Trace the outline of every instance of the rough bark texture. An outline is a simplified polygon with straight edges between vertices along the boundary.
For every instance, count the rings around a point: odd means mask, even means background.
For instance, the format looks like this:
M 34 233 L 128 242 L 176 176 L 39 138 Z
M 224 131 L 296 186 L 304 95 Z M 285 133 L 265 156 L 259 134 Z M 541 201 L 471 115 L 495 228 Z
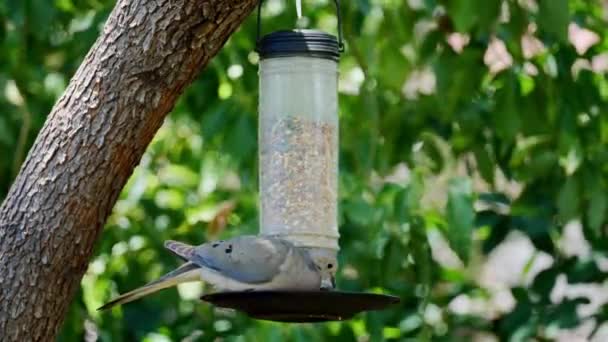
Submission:
M 84 272 L 99 234 L 120 192 L 156 131 L 182 91 L 223 45 L 229 36 L 256 5 L 257 0 L 119 0 L 99 37 L 49 116 L 0 210 L 0 341 L 52 341 L 57 334 L 67 309 Z

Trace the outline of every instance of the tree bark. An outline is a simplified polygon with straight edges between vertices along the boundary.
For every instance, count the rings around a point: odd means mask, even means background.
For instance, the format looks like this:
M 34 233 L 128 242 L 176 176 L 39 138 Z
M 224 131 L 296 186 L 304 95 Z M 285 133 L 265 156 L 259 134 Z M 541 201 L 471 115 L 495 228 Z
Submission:
M 224 44 L 227 39 L 256 5 L 257 0 L 118 0 L 100 36 L 89 52 L 64 93 L 55 105 L 48 118 L 0 209 L 0 341 L 52 341 L 57 334 L 71 300 L 87 267 L 94 245 L 119 194 L 155 133 L 183 90 Z

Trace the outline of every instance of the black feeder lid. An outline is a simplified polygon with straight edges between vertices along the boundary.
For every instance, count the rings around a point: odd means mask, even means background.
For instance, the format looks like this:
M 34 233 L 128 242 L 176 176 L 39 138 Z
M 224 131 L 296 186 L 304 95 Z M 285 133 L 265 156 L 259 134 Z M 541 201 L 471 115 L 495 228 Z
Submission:
M 350 319 L 355 315 L 364 311 L 385 309 L 389 306 L 400 302 L 399 297 L 378 294 L 337 291 L 249 291 L 245 292 L 224 292 L 205 295 L 200 298 L 219 307 L 239 310 L 244 312 L 251 317 L 257 319 L 281 322 L 303 323 L 333 321 L 338 321 Z
M 314 30 L 301 29 L 299 30 L 285 30 L 273 32 L 262 37 L 257 43 L 256 50 L 259 54 L 261 59 L 299 56 L 323 58 L 338 61 L 342 49 L 337 38 L 332 35 L 322 31 Z

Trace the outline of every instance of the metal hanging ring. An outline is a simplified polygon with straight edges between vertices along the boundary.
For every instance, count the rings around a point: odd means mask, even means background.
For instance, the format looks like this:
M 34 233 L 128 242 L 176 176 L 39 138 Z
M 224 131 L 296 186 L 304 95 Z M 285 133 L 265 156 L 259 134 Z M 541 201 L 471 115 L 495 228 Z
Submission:
M 340 0 L 335 0 L 336 10 L 338 30 L 338 36 L 339 52 L 344 52 L 345 47 L 343 41 L 343 35 L 342 20 L 341 9 Z
M 336 10 L 338 30 L 338 40 L 339 52 L 344 52 L 345 47 L 344 46 L 343 39 L 342 20 L 340 0 L 333 0 L 336 6 Z M 257 45 L 258 47 L 261 38 L 262 24 L 261 16 L 261 12 L 263 1 L 264 0 L 260 0 L 258 4 L 257 19 L 256 43 L 256 51 L 258 50 Z

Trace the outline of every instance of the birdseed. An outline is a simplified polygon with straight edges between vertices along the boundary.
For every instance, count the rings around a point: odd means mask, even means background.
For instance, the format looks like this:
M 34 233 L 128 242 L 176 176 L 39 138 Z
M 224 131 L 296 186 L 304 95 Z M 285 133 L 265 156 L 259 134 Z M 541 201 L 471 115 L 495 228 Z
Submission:
M 317 121 L 296 116 L 288 116 L 279 118 L 261 127 L 260 159 L 261 223 L 264 231 L 284 234 L 288 233 L 333 235 L 337 233 L 337 171 L 338 157 L 337 153 L 338 133 L 336 124 Z

